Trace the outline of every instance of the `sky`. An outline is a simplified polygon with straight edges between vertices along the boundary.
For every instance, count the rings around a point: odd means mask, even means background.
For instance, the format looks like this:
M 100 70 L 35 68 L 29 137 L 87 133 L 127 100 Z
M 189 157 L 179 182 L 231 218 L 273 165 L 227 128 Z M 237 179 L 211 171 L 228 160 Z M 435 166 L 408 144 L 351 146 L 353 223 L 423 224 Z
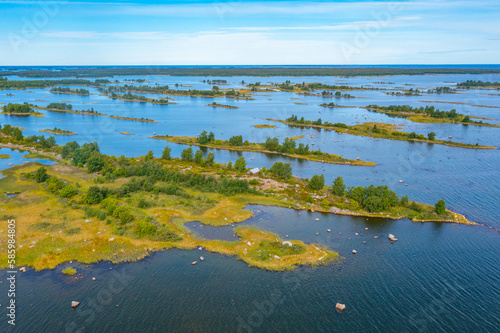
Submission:
M 114 2 L 103 0 L 75 1 L 19 1 L 0 0 L 0 66 L 91 65 L 312 65 L 455 64 L 498 64 L 500 57 L 500 1 L 445 1 L 441 0 L 389 1 L 216 1 L 187 0 L 183 1 L 149 1 L 127 0 Z

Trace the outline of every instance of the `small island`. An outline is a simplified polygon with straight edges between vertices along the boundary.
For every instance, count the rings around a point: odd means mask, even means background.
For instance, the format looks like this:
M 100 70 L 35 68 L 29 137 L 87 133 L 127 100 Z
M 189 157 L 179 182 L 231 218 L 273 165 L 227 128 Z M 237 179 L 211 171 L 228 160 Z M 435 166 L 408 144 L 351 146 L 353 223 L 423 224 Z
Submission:
M 278 138 L 274 138 L 268 137 L 265 143 L 251 143 L 243 140 L 242 136 L 234 136 L 227 140 L 216 140 L 213 132 L 208 133 L 204 131 L 197 137 L 173 136 L 153 136 L 152 139 L 160 139 L 179 144 L 192 145 L 205 147 L 225 150 L 257 152 L 261 153 L 274 154 L 300 159 L 308 160 L 325 163 L 340 164 L 344 164 L 356 166 L 376 166 L 374 162 L 346 159 L 338 155 L 321 152 L 321 150 L 310 150 L 309 145 L 305 145 L 301 143 L 297 146 L 295 140 L 286 137 L 281 145 Z
M 216 107 L 232 109 L 238 109 L 238 107 L 236 106 L 229 105 L 219 104 L 216 102 L 211 103 L 213 104 L 209 104 L 205 106 Z
M 71 109 L 73 108 L 72 104 L 62 103 L 55 103 L 55 102 L 47 105 L 47 107 L 43 107 L 32 105 L 30 106 L 36 109 L 40 109 L 45 110 L 52 112 L 58 112 L 76 114 L 84 115 L 97 116 L 102 116 L 107 114 L 103 113 L 100 113 L 96 111 L 92 108 L 85 110 L 75 110 Z
M 323 103 L 318 106 L 329 108 L 351 108 L 355 106 L 344 106 L 336 104 L 332 102 L 330 103 Z
M 280 122 L 290 126 L 305 128 L 305 127 L 320 128 L 326 130 L 333 130 L 339 133 L 385 139 L 394 140 L 399 140 L 413 142 L 424 142 L 434 144 L 440 144 L 454 147 L 476 149 L 496 149 L 496 147 L 469 144 L 451 141 L 439 140 L 435 138 L 435 133 L 431 132 L 426 136 L 414 132 L 410 133 L 403 132 L 398 130 L 400 127 L 384 123 L 376 123 L 370 122 L 350 126 L 342 123 L 336 123 L 322 122 L 321 118 L 316 121 L 304 120 L 303 116 L 300 120 L 296 115 L 292 115 L 291 117 L 285 120 L 269 119 L 266 120 Z
M 76 95 L 87 96 L 90 94 L 88 89 L 72 89 L 68 87 L 62 88 L 64 87 L 55 87 L 50 90 L 51 93 L 65 94 Z
M 45 132 L 58 135 L 75 135 L 78 133 L 70 131 L 66 130 L 64 130 L 60 129 L 56 127 L 53 129 L 43 129 L 38 131 L 43 132 Z
M 369 105 L 366 107 L 360 107 L 373 112 L 383 113 L 392 116 L 405 118 L 413 122 L 426 123 L 450 123 L 467 125 L 471 125 L 493 127 L 500 127 L 500 125 L 485 123 L 481 120 L 477 121 L 471 119 L 475 119 L 491 120 L 491 119 L 480 117 L 469 116 L 457 113 L 455 108 L 449 111 L 445 111 L 437 109 L 433 106 L 428 106 L 416 108 L 406 105 L 393 105 L 387 106 Z
M 123 120 L 135 121 L 144 122 L 153 123 L 157 123 L 158 121 L 145 118 L 140 118 L 126 117 L 111 115 L 109 117 L 111 118 Z
M 258 128 L 276 128 L 276 126 L 271 124 L 255 124 L 257 125 L 253 125 L 253 127 Z
M 14 116 L 27 116 L 40 117 L 44 117 L 44 114 L 39 112 L 35 112 L 31 106 L 27 103 L 25 102 L 24 104 L 14 103 L 9 103 L 9 104 L 2 107 L 2 111 L 1 114 L 9 115 Z

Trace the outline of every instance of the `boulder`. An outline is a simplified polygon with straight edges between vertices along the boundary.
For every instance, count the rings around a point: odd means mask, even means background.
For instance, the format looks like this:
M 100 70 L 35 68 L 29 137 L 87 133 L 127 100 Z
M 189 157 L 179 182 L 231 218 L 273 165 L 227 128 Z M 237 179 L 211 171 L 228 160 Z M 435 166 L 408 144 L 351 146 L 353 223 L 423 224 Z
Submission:
M 80 305 L 80 302 L 76 301 L 72 301 L 71 304 L 72 307 L 75 308 Z
M 396 242 L 398 240 L 393 234 L 389 234 L 388 237 L 391 242 Z
M 20 269 L 19 267 L 19 271 L 23 273 L 27 272 L 26 271 L 26 268 L 25 267 L 21 267 Z
M 358 252 L 356 250 L 352 250 L 352 254 L 356 254 Z
M 194 261 L 190 264 L 194 265 L 197 264 L 197 261 Z
M 274 259 L 280 259 L 280 257 L 276 255 L 274 255 Z
M 202 256 L 200 256 L 200 261 L 204 261 L 204 257 Z
M 202 247 L 201 246 L 197 249 L 200 251 L 202 251 Z
M 286 245 L 290 247 L 292 246 L 292 243 L 289 241 L 284 241 L 283 240 L 282 245 Z
M 327 229 L 327 232 L 331 232 L 331 229 Z
M 345 304 L 337 303 L 335 307 L 338 312 L 340 312 L 344 311 L 346 307 Z

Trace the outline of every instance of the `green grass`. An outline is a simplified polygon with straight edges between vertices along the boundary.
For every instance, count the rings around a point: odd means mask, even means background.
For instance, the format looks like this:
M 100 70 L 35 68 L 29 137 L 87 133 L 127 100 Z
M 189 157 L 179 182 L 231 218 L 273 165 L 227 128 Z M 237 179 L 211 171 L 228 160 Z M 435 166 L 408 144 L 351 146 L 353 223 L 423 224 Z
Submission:
M 65 275 L 72 276 L 76 274 L 77 272 L 77 270 L 75 268 L 71 267 L 67 267 L 61 271 Z

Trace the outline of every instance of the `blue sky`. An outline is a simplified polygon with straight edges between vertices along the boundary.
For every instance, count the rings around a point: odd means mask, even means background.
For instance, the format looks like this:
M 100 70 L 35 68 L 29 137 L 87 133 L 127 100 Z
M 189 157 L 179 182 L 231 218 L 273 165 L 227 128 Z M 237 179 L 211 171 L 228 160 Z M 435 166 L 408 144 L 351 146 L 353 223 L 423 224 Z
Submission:
M 342 64 L 498 64 L 500 57 L 500 1 L 428 1 L 424 0 L 393 2 L 385 1 L 168 1 L 16 1 L 0 0 L 0 65 L 219 65 Z

